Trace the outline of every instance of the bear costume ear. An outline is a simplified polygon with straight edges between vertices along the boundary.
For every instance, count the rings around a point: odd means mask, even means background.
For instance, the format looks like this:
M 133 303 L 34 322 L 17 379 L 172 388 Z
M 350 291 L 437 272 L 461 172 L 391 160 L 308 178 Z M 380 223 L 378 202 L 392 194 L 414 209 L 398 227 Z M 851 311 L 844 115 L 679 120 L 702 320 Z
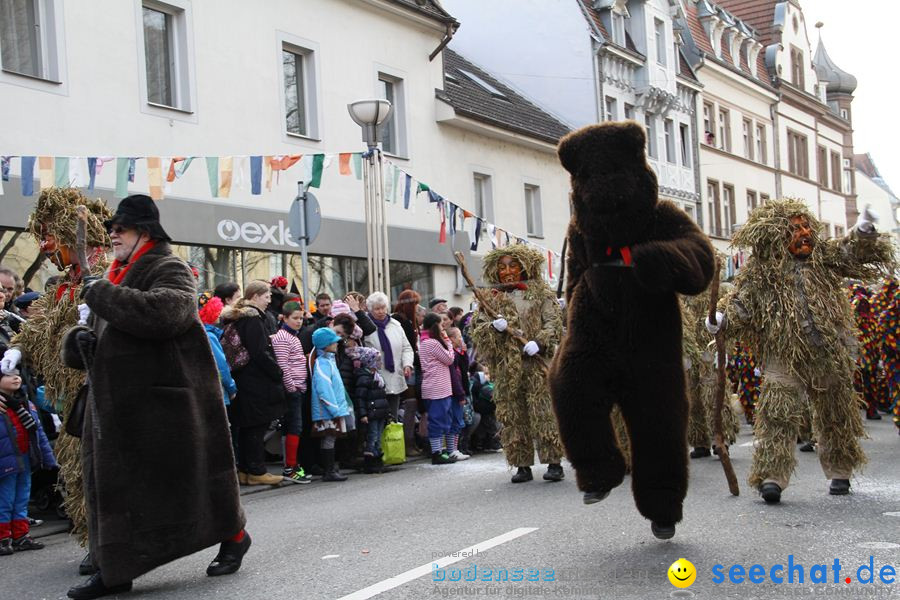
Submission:
M 576 175 L 585 162 L 600 163 L 618 162 L 622 159 L 645 161 L 646 137 L 644 127 L 634 120 L 620 122 L 610 122 L 587 126 L 572 132 L 563 137 L 558 146 L 558 155 L 563 166 L 570 174 Z

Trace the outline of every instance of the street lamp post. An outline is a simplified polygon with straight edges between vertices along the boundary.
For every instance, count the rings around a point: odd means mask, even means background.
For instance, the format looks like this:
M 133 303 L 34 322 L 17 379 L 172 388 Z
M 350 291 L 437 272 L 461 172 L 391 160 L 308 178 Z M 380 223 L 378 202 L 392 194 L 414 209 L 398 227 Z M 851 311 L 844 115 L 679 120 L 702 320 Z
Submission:
M 383 99 L 364 99 L 347 104 L 351 118 L 362 128 L 362 140 L 368 148 L 363 165 L 363 179 L 365 195 L 365 212 L 367 247 L 367 262 L 369 285 L 369 293 L 380 290 L 390 295 L 389 252 L 388 229 L 385 217 L 384 201 L 383 158 L 377 146 L 380 141 L 378 128 L 389 120 L 393 112 L 391 103 Z

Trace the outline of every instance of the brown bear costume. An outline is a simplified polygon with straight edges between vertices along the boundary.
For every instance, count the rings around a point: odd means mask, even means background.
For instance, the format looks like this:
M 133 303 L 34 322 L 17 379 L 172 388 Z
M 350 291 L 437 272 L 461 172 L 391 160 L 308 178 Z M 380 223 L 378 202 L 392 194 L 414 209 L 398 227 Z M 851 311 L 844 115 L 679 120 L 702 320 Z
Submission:
M 558 152 L 562 164 L 571 175 L 573 216 L 568 231 L 567 334 L 553 362 L 549 383 L 563 443 L 587 505 L 599 501 L 624 480 L 625 464 L 610 423 L 610 410 L 618 403 L 631 437 L 633 495 L 640 514 L 651 520 L 653 534 L 662 539 L 672 538 L 681 515 L 688 477 L 686 431 L 689 413 L 682 358 L 682 325 L 678 294 L 695 295 L 705 291 L 714 273 L 714 249 L 689 215 L 672 203 L 658 201 L 657 178 L 645 159 L 646 138 L 643 127 L 633 121 L 594 124 L 570 133 L 560 141 Z

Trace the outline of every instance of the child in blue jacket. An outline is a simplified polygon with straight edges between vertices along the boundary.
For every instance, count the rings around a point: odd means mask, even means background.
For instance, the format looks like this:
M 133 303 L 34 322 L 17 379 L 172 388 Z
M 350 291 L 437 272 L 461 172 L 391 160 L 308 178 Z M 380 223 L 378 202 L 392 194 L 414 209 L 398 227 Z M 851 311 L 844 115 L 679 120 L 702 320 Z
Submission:
M 229 406 L 238 391 L 232 376 L 220 341 L 223 330 L 216 326 L 224 306 L 222 300 L 206 291 L 200 294 L 198 302 L 200 319 L 204 325 L 215 361 L 220 375 L 220 382 L 222 386 L 225 406 Z
M 30 494 L 32 468 L 53 469 L 58 467 L 47 438 L 41 426 L 36 409 L 28 401 L 21 389 L 23 379 L 17 373 L 0 375 L 0 556 L 10 555 L 17 551 L 42 549 L 45 545 L 32 539 L 29 534 L 30 528 L 27 511 Z
M 339 472 L 335 464 L 335 438 L 348 432 L 345 419 L 349 416 L 348 398 L 335 357 L 340 336 L 327 326 L 316 329 L 312 336 L 314 348 L 309 361 L 312 366 L 311 405 L 312 435 L 321 437 L 320 458 L 324 470 L 323 481 L 344 481 L 348 478 Z

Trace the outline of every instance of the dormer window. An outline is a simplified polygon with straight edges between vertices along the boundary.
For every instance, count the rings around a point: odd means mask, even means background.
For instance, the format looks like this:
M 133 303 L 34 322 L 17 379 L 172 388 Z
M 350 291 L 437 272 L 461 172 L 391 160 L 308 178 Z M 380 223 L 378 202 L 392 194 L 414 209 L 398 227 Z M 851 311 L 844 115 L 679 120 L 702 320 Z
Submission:
M 611 15 L 611 29 L 612 41 L 623 48 L 625 45 L 625 17 L 622 15 L 612 10 Z
M 801 89 L 805 89 L 805 79 L 804 54 L 802 50 L 794 46 L 791 46 L 790 51 L 791 81 L 794 85 Z

